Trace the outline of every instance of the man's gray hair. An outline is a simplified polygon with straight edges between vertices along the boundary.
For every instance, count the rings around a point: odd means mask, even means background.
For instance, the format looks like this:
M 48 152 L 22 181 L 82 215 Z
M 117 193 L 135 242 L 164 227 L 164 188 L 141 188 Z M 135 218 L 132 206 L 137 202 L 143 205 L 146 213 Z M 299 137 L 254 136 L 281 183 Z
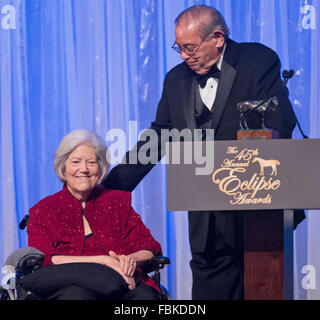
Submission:
M 54 165 L 54 169 L 56 173 L 60 180 L 64 183 L 66 182 L 65 171 L 66 161 L 74 149 L 81 145 L 85 145 L 92 146 L 95 150 L 98 163 L 99 167 L 99 182 L 102 182 L 107 175 L 110 166 L 108 160 L 108 150 L 105 141 L 99 136 L 93 132 L 88 130 L 82 129 L 73 131 L 63 138 L 55 154 Z
M 197 22 L 199 26 L 199 30 L 202 40 L 207 39 L 214 31 L 219 30 L 224 32 L 226 38 L 228 38 L 230 32 L 224 18 L 219 11 L 212 7 L 204 5 L 195 5 L 185 10 L 179 14 L 175 20 L 176 26 L 187 24 L 191 22 Z

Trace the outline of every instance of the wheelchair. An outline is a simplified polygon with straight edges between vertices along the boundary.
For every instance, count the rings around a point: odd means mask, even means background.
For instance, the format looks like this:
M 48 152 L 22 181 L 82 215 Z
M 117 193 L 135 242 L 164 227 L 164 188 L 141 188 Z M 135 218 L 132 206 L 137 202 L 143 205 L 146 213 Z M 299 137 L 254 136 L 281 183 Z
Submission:
M 5 263 L 2 269 L 4 272 L 8 271 L 7 277 L 2 281 L 2 285 L 0 289 L 0 300 L 41 300 L 37 296 L 23 288 L 20 284 L 20 279 L 29 274 L 34 272 L 41 267 L 44 258 L 44 254 L 35 248 L 29 247 L 25 247 L 17 250 L 10 254 Z M 150 274 L 160 291 L 160 300 L 171 300 L 170 296 L 167 290 L 160 282 L 160 270 L 165 268 L 168 265 L 170 265 L 170 260 L 168 257 L 160 256 L 154 256 L 153 258 L 144 264 L 142 268 L 145 273 Z M 20 223 L 19 228 L 23 230 L 27 225 L 29 216 L 27 214 Z

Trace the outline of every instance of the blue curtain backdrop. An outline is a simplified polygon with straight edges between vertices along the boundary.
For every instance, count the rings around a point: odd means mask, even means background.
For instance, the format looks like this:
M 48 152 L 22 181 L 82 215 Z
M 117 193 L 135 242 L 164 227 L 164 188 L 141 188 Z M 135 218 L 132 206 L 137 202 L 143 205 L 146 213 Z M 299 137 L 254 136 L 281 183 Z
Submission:
M 42 198 L 60 190 L 61 186 L 53 171 L 53 155 L 62 137 L 72 130 L 79 128 L 87 128 L 95 131 L 104 137 L 110 129 L 117 128 L 124 130 L 127 135 L 127 149 L 135 143 L 137 132 L 148 127 L 154 118 L 166 72 L 180 61 L 180 57 L 170 48 L 174 40 L 174 19 L 185 8 L 198 3 L 215 6 L 225 17 L 231 31 L 231 37 L 238 42 L 251 41 L 260 42 L 272 48 L 279 54 L 283 68 L 293 68 L 297 73 L 289 83 L 290 97 L 297 115 L 306 133 L 313 138 L 320 138 L 319 59 L 320 48 L 319 39 L 320 2 L 316 0 L 216 0 L 209 1 L 163 0 L 0 0 L 0 181 L 0 266 L 13 250 L 27 244 L 26 232 L 18 230 L 18 223 L 33 205 Z M 186 213 L 166 212 L 165 167 L 159 163 L 134 191 L 134 206 L 154 235 L 161 243 L 165 254 L 171 258 L 172 264 L 162 275 L 163 282 L 175 299 L 190 299 L 191 280 L 187 217 Z M 320 212 L 308 212 L 308 219 L 301 224 L 295 234 L 295 299 L 320 299 L 320 273 L 316 280 L 316 286 L 305 286 L 303 268 L 307 264 L 320 271 L 319 233 L 320 221 Z M 295 138 L 302 138 L 296 130 Z

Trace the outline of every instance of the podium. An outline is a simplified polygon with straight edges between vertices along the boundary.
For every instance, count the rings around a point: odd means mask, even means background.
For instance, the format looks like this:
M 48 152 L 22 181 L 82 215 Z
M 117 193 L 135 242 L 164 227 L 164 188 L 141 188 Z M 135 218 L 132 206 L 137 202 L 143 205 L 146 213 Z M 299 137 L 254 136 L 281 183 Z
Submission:
M 167 144 L 167 210 L 172 211 L 233 211 L 245 212 L 244 225 L 244 256 L 245 300 L 288 300 L 293 299 L 293 225 L 294 209 L 304 209 L 315 210 L 320 208 L 320 201 L 318 184 L 320 180 L 320 139 L 300 140 L 253 140 L 249 139 L 238 141 L 174 142 Z

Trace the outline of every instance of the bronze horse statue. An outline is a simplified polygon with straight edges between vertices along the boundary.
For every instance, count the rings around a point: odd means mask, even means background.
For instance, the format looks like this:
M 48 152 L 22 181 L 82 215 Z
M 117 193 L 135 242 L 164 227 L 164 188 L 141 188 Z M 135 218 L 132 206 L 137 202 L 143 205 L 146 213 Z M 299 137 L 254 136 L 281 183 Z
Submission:
M 265 112 L 269 109 L 273 111 L 274 111 L 277 105 L 279 105 L 279 102 L 277 97 L 272 97 L 267 100 L 251 101 L 245 101 L 237 103 L 237 108 L 240 112 L 240 129 L 243 130 L 250 130 L 245 119 L 245 118 L 248 114 L 252 112 L 256 112 L 260 115 L 261 121 L 261 129 L 267 129 L 265 126 L 264 116 Z

